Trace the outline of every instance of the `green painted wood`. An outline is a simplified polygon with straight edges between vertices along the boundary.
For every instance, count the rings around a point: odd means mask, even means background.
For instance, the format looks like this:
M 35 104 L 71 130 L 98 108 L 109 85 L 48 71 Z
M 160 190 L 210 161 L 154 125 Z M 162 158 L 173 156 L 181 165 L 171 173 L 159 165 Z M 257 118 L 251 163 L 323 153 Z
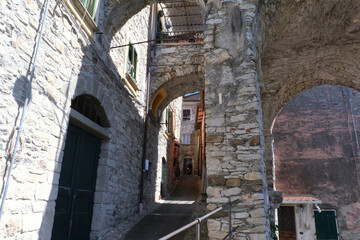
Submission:
M 52 240 L 63 239 L 89 239 L 91 227 L 92 213 L 96 180 L 96 174 L 100 148 L 100 140 L 94 136 L 75 126 L 70 124 L 68 130 L 65 146 L 61 172 L 59 183 L 59 189 L 56 203 L 54 223 L 52 235 Z
M 336 219 L 335 212 L 333 211 L 323 211 L 320 213 L 316 211 L 314 213 L 316 229 L 317 240 L 338 240 L 338 236 L 336 224 Z

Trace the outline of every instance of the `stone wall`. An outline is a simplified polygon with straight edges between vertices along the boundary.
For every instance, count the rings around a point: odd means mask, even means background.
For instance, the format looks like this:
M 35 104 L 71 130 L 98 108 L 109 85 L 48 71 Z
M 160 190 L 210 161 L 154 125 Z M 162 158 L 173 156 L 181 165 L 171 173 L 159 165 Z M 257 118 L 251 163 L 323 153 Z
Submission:
M 123 65 L 123 50 L 114 50 L 102 49 L 106 42 L 116 45 L 124 42 L 127 33 L 136 40 L 147 39 L 147 26 L 144 22 L 148 19 L 149 9 L 145 9 L 135 17 L 112 40 L 108 34 L 99 35 L 96 43 L 90 41 L 64 4 L 51 1 L 46 27 L 36 67 L 31 100 L 27 114 L 11 180 L 0 231 L 1 239 L 8 239 L 50 239 L 54 215 L 55 202 L 57 195 L 64 144 L 69 117 L 71 99 L 82 94 L 91 94 L 100 101 L 110 122 L 110 139 L 102 141 L 97 178 L 91 238 L 96 238 L 111 230 L 118 222 L 136 212 L 139 198 L 139 185 L 141 170 L 145 99 L 146 45 L 138 46 L 139 62 L 138 97 L 133 96 L 121 80 Z M 39 30 L 39 20 L 43 13 L 43 1 L 32 0 L 28 1 L 0 1 L 0 35 L 0 71 L 1 75 L 0 106 L 1 125 L 0 140 L 1 176 L 5 175 L 5 166 L 10 157 L 19 120 L 29 77 L 28 72 Z M 103 24 L 99 22 L 100 30 Z
M 163 184 L 163 193 L 161 197 L 163 199 L 169 196 L 171 192 L 170 191 L 170 175 L 172 156 L 171 148 L 171 144 L 173 137 L 178 140 L 180 134 L 179 134 L 181 127 L 181 122 L 177 121 L 181 116 L 181 112 L 182 98 L 179 98 L 172 101 L 169 105 L 170 110 L 175 112 L 175 119 L 171 119 L 171 125 L 175 120 L 174 128 L 175 126 L 174 136 L 170 133 L 168 133 L 165 124 L 161 124 L 161 128 L 158 134 L 158 158 L 154 160 L 157 162 L 157 166 L 155 190 L 155 201 L 158 201 L 160 199 L 160 193 L 161 181 Z M 163 111 L 161 123 L 165 123 L 165 111 Z M 153 184 L 149 184 L 148 187 L 152 187 Z M 163 158 L 165 159 L 165 163 L 163 165 Z M 163 173 L 163 178 L 161 177 Z M 164 167 L 164 170 L 161 168 Z
M 360 193 L 360 183 L 358 139 L 360 118 L 360 92 L 341 86 L 318 86 L 310 89 L 296 96 L 285 104 L 275 121 L 273 129 L 275 166 L 275 185 L 277 190 L 283 192 L 283 195 L 310 195 L 322 201 L 320 209 L 336 209 L 339 236 L 344 240 L 357 239 L 360 233 L 359 213 Z
M 159 89 L 164 88 L 168 96 L 164 99 L 159 108 L 161 112 L 172 100 L 185 95 L 186 93 L 190 93 L 202 90 L 204 89 L 204 74 L 203 69 L 204 57 L 203 55 L 204 51 L 202 43 L 166 43 L 162 44 L 158 44 L 156 48 L 156 54 L 153 58 L 152 64 L 151 85 L 150 99 L 152 100 Z
M 208 209 L 212 210 L 225 203 L 238 199 L 242 201 L 233 208 L 233 226 L 239 226 L 235 239 L 269 239 L 268 200 L 263 154 L 262 113 L 259 93 L 257 51 L 256 33 L 257 34 L 258 1 L 224 1 L 214 0 L 207 3 L 205 38 L 204 42 L 205 54 L 205 98 L 206 120 L 206 155 L 208 182 L 207 195 Z M 210 239 L 222 239 L 228 232 L 228 217 L 217 217 L 208 221 L 209 235 Z

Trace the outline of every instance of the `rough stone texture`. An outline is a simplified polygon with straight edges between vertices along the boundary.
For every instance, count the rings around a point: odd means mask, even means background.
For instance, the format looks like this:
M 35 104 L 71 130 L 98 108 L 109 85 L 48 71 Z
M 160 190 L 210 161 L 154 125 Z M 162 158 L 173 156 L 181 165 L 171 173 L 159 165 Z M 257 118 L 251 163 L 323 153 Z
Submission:
M 152 81 L 150 96 L 150 102 L 152 101 L 156 93 L 160 88 L 164 88 L 168 96 L 164 99 L 159 108 L 160 113 L 172 100 L 189 93 L 204 90 L 204 49 L 202 43 L 163 43 L 156 46 L 156 54 L 153 60 L 152 66 L 151 83 Z
M 56 4 L 51 1 L 45 32 L 38 59 L 31 100 L 26 118 L 5 207 L 0 233 L 2 239 L 44 239 L 50 239 L 52 228 L 57 191 L 70 108 L 71 99 L 84 93 L 93 95 L 100 101 L 110 121 L 110 139 L 102 142 L 98 169 L 91 237 L 95 239 L 110 230 L 121 220 L 136 213 L 139 196 L 144 122 L 145 90 L 145 81 L 147 45 L 137 47 L 140 61 L 138 85 L 140 90 L 136 99 L 121 81 L 123 62 L 116 60 L 122 57 L 121 51 L 111 50 L 111 56 L 102 47 L 113 40 L 114 46 L 123 43 L 123 37 L 126 32 L 141 40 L 147 38 L 147 26 L 145 22 L 148 18 L 149 8 L 145 8 L 141 13 L 130 20 L 123 30 L 112 39 L 106 34 L 99 36 L 96 43 L 90 42 L 62 2 Z M 35 45 L 35 39 L 39 31 L 39 22 L 43 1 L 29 0 L 31 1 L 0 1 L 0 20 L 0 72 L 1 76 L 0 105 L 1 126 L 0 141 L 1 175 L 3 176 L 6 163 L 10 156 L 22 107 L 29 77 L 27 73 Z M 154 199 L 150 197 L 146 206 L 150 206 Z M 129 28 L 135 25 L 139 28 Z
M 157 120 L 148 122 L 148 158 L 152 161 L 150 179 L 146 181 L 145 206 L 150 207 L 154 200 L 160 159 L 165 155 L 166 141 L 159 138 L 160 127 L 158 122 L 165 106 L 179 96 L 205 88 L 207 157 L 209 182 L 208 193 L 214 195 L 208 199 L 208 209 L 213 209 L 231 200 L 242 199 L 235 209 L 234 225 L 240 225 L 237 235 L 237 239 L 269 239 L 268 199 L 278 194 L 267 194 L 268 189 L 274 190 L 271 125 L 284 103 L 302 91 L 321 84 L 341 84 L 359 90 L 359 29 L 360 23 L 358 14 L 359 2 L 350 0 L 332 0 L 328 1 L 310 0 L 283 1 L 277 0 L 260 1 L 256 0 L 208 0 L 205 14 L 206 21 L 204 43 L 188 45 L 180 44 L 160 45 L 153 57 L 151 101 L 158 88 L 164 87 L 168 95 L 159 108 Z M 71 99 L 83 93 L 94 95 L 102 104 L 111 124 L 109 140 L 102 143 L 95 201 L 92 239 L 100 236 L 126 217 L 135 213 L 139 195 L 144 124 L 146 55 L 140 58 L 141 63 L 138 98 L 133 95 L 122 82 L 124 53 L 122 49 L 110 50 L 110 46 L 126 43 L 128 35 L 134 41 L 147 39 L 146 7 L 150 0 L 110 0 L 102 2 L 98 21 L 99 31 L 103 33 L 96 36 L 96 43 L 90 42 L 62 2 L 51 2 L 50 12 L 37 67 L 29 112 L 16 161 L 11 189 L 0 232 L 4 239 L 16 236 L 21 239 L 48 239 L 51 233 L 54 209 Z M 0 4 L 0 85 L 0 166 L 3 173 L 12 148 L 27 85 L 29 67 L 39 29 L 39 20 L 44 1 L 34 0 L 2 0 Z M 226 233 L 226 217 L 219 217 L 220 231 L 215 224 L 210 225 L 209 234 L 213 239 L 220 238 Z M 348 209 L 359 209 L 357 202 L 341 208 L 349 212 L 347 222 L 356 222 L 358 214 Z M 250 218 L 249 211 L 264 209 L 265 218 Z M 135 21 L 129 27 L 123 25 L 135 15 Z M 142 55 L 146 53 L 144 45 L 136 47 Z M 36 227 L 40 214 L 44 215 L 40 228 Z M 30 214 L 37 221 L 29 222 Z M 131 32 L 121 31 L 123 27 Z M 265 175 L 264 160 L 267 166 Z
M 268 182 L 269 188 L 273 187 L 272 151 L 271 144 L 272 140 L 271 129 L 274 119 L 284 104 L 297 94 L 312 87 L 324 84 L 337 84 L 360 89 L 358 78 L 360 57 L 356 54 L 358 50 L 359 28 L 360 23 L 358 14 L 359 2 L 349 0 L 343 1 L 339 0 L 323 1 L 312 0 L 300 1 L 286 1 L 274 0 L 269 2 L 265 5 L 264 30 L 262 35 L 266 35 L 261 61 L 262 74 L 259 79 L 265 85 L 261 90 L 261 96 L 264 118 L 264 129 Z
M 250 144 L 249 139 L 260 135 L 259 143 L 263 143 L 261 109 L 257 76 L 256 47 L 257 43 L 255 38 L 258 7 L 258 1 L 223 1 L 216 0 L 207 2 L 206 25 L 204 45 L 205 51 L 205 87 L 206 129 L 206 143 L 207 173 L 211 189 L 222 188 L 221 194 L 207 199 L 209 210 L 231 200 L 241 199 L 241 202 L 234 207 L 234 211 L 248 213 L 261 208 L 267 215 L 268 206 L 263 157 L 263 144 Z M 245 218 L 239 214 L 234 214 L 233 226 L 239 226 L 237 232 L 236 239 L 269 239 L 269 223 L 265 215 L 260 218 Z M 220 230 L 208 224 L 210 239 L 220 239 L 224 237 L 229 229 L 226 227 L 227 217 L 217 219 L 224 224 Z M 234 188 L 226 184 L 226 179 L 240 179 L 240 188 Z
M 275 121 L 273 129 L 276 178 L 275 184 L 277 190 L 283 192 L 283 195 L 311 195 L 322 201 L 323 205 L 319 205 L 323 209 L 336 209 L 337 220 L 340 237 L 344 239 L 357 239 L 360 233 L 359 213 L 360 191 L 359 150 L 357 140 L 359 132 L 360 114 L 360 93 L 349 88 L 338 86 L 321 86 L 312 88 L 296 96 L 285 105 Z

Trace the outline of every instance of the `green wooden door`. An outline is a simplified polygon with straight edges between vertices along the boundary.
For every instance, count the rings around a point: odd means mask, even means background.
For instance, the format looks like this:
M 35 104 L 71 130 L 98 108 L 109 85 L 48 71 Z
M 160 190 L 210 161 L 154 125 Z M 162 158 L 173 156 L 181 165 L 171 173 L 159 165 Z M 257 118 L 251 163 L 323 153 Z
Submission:
M 52 234 L 52 240 L 77 239 L 89 239 L 91 225 L 93 204 L 95 188 L 97 167 L 100 147 L 100 140 L 94 136 L 75 126 L 70 124 L 68 130 L 65 146 L 59 184 L 58 196 L 56 202 L 54 224 Z
M 321 214 L 317 211 L 314 212 L 316 231 L 316 235 L 318 240 L 338 240 L 338 236 L 336 222 L 336 218 L 335 211 L 321 211 Z

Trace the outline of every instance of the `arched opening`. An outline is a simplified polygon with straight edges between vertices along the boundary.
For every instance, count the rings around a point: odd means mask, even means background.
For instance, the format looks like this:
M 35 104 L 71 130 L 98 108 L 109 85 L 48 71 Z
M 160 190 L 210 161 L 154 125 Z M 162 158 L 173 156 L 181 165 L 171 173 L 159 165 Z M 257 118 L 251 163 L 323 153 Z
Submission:
M 58 193 L 56 203 L 53 229 L 52 232 L 52 239 L 88 239 L 90 235 L 93 213 L 94 198 L 97 179 L 97 174 L 101 143 L 101 140 L 108 139 L 106 129 L 110 124 L 104 110 L 99 101 L 95 97 L 85 94 L 77 97 L 72 101 L 71 107 L 72 109 L 70 121 L 68 127 L 60 175 Z
M 278 211 L 278 221 L 280 233 L 280 239 L 312 239 L 315 234 L 318 239 L 337 239 L 338 235 L 343 238 L 354 239 L 360 232 L 360 226 L 354 221 L 360 210 L 360 166 L 359 161 L 360 155 L 358 139 L 359 135 L 360 113 L 360 93 L 353 89 L 337 85 L 323 85 L 311 88 L 295 96 L 284 105 L 276 118 L 272 129 L 273 143 L 274 170 L 275 186 L 276 191 L 282 192 L 283 200 Z

